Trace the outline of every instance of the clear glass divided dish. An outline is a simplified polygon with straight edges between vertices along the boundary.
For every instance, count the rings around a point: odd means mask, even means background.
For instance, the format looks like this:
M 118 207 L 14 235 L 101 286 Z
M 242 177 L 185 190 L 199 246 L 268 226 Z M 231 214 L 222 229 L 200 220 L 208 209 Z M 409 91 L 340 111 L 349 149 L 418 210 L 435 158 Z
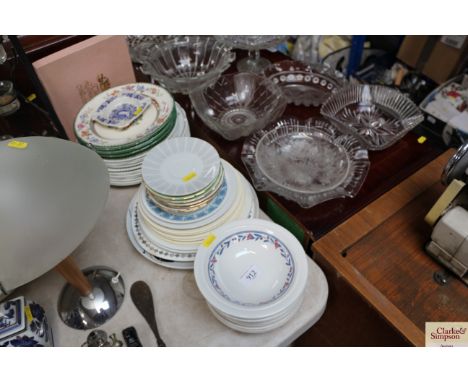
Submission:
M 175 38 L 162 43 L 156 46 L 151 52 L 147 58 L 141 69 L 144 74 L 150 75 L 152 79 L 159 82 L 172 92 L 188 94 L 192 92 L 207 86 L 215 82 L 222 73 L 228 68 L 235 58 L 235 53 L 231 51 L 231 48 L 211 37 L 193 36 Z
M 345 133 L 352 134 L 357 138 L 370 150 L 382 150 L 389 147 L 402 138 L 411 130 L 423 121 L 424 117 L 419 108 L 405 95 L 394 89 L 378 85 L 350 85 L 336 92 L 322 105 L 321 113 L 329 119 L 341 130 Z
M 327 122 L 311 118 L 304 122 L 294 118 L 282 119 L 265 129 L 259 131 L 245 140 L 241 156 L 256 189 L 260 191 L 271 191 L 296 202 L 303 208 L 309 208 L 330 199 L 346 197 L 354 197 L 360 189 L 367 175 L 370 163 L 368 159 L 368 152 L 356 138 L 348 134 L 344 134 Z
M 280 86 L 286 96 L 288 103 L 292 103 L 296 105 L 315 106 L 320 106 L 333 93 L 345 85 L 346 81 L 341 73 L 332 69 L 329 66 L 320 64 L 312 65 L 308 65 L 300 61 L 288 60 L 283 60 L 272 64 L 264 70 L 264 75 Z
M 263 128 L 269 123 L 282 115 L 286 107 L 286 101 L 280 88 L 271 81 L 259 75 L 252 73 L 235 73 L 221 76 L 213 85 L 190 95 L 191 101 L 198 115 L 207 126 L 228 140 L 234 140 Z

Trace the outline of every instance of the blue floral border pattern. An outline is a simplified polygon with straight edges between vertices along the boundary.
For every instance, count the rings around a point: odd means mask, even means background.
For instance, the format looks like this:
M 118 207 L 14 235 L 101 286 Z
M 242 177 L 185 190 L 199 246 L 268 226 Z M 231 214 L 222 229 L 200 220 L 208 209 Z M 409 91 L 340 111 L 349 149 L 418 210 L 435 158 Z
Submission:
M 181 222 L 181 221 L 188 222 L 200 219 L 210 214 L 218 208 L 224 200 L 226 196 L 227 192 L 227 185 L 226 180 L 224 180 L 217 195 L 208 205 L 197 211 L 189 214 L 181 215 L 177 215 L 171 214 L 163 210 L 157 206 L 153 200 L 149 197 L 148 192 L 145 192 L 145 199 L 152 212 L 156 215 L 162 218 L 167 220 Z
M 289 288 L 295 275 L 295 266 L 293 258 L 290 252 L 284 244 L 277 238 L 265 232 L 257 231 L 244 231 L 233 234 L 227 237 L 216 246 L 211 253 L 208 262 L 208 274 L 211 285 L 222 297 L 231 302 L 241 306 L 252 307 L 264 305 L 272 302 L 280 298 Z M 250 240 L 263 242 L 269 244 L 273 244 L 275 249 L 279 251 L 279 254 L 285 259 L 285 264 L 289 269 L 284 283 L 280 290 L 272 297 L 268 300 L 257 303 L 245 303 L 232 298 L 223 291 L 220 286 L 216 277 L 215 267 L 219 257 L 223 255 L 223 252 L 233 244 Z

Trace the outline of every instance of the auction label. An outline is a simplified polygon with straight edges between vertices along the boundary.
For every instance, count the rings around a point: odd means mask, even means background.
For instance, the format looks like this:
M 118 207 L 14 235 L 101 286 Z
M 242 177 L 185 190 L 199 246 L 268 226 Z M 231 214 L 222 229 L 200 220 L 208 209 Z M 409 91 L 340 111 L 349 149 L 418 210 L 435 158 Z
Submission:
M 240 281 L 245 284 L 249 284 L 252 282 L 259 276 L 260 272 L 260 271 L 256 265 L 253 265 L 249 267 L 246 272 L 244 272 L 240 278 Z
M 426 322 L 425 329 L 425 342 L 426 346 L 435 347 L 468 347 L 468 322 Z

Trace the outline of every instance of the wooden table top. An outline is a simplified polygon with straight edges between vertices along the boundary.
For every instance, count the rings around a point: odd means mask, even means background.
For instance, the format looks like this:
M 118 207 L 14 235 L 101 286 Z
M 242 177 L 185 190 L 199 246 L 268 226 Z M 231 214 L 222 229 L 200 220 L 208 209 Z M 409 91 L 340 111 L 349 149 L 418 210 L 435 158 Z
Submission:
M 319 240 L 313 244 L 313 251 L 332 265 L 352 287 L 413 345 L 424 346 L 425 341 L 424 330 L 425 322 L 436 321 L 468 321 L 468 290 L 461 281 L 452 276 L 445 286 L 437 285 L 433 278 L 434 272 L 440 271 L 444 268 L 423 251 L 424 245 L 430 238 L 431 228 L 423 221 L 424 217 L 443 191 L 443 187 L 440 183 L 440 175 L 444 166 L 453 154 L 454 150 L 449 150 L 421 169 Z

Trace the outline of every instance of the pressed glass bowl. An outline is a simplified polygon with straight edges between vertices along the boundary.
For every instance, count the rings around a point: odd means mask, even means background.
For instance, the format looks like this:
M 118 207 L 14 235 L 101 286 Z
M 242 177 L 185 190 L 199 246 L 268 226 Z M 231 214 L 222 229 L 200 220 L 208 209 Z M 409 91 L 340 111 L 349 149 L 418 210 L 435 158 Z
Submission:
M 382 150 L 391 146 L 404 136 L 412 129 L 422 122 L 424 118 L 419 108 L 406 96 L 394 89 L 378 85 L 353 85 L 343 88 L 332 95 L 322 106 L 321 113 L 335 124 L 342 131 L 353 135 L 360 140 L 370 150 Z
M 176 36 L 168 35 L 128 35 L 126 37 L 130 55 L 133 61 L 141 64 L 146 61 L 150 52 L 158 45 L 166 41 L 176 38 Z
M 369 168 L 368 154 L 359 141 L 351 135 L 344 134 L 325 121 L 313 119 L 305 121 L 300 121 L 294 118 L 280 120 L 266 128 L 255 133 L 245 141 L 241 156 L 256 189 L 260 191 L 271 191 L 296 202 L 304 208 L 308 208 L 330 199 L 355 196 L 362 186 Z
M 345 85 L 346 81 L 343 75 L 326 65 L 319 64 L 313 65 L 308 65 L 299 61 L 287 60 L 283 60 L 272 64 L 264 70 L 264 75 L 280 86 L 283 91 L 288 102 L 296 105 L 315 106 L 319 106 L 333 93 Z
M 268 123 L 282 115 L 286 106 L 286 101 L 280 88 L 271 81 L 259 75 L 248 72 L 223 75 L 212 85 L 200 91 L 191 94 L 191 101 L 198 115 L 207 126 L 228 140 L 234 140 L 248 135 L 257 130 L 264 128 Z
M 215 82 L 218 78 L 230 65 L 235 60 L 235 55 L 228 46 L 210 37 L 188 36 L 189 37 L 176 38 L 162 43 L 152 50 L 142 67 L 142 72 L 152 77 L 152 79 L 161 83 L 171 92 L 188 94 L 192 92 L 207 86 Z

